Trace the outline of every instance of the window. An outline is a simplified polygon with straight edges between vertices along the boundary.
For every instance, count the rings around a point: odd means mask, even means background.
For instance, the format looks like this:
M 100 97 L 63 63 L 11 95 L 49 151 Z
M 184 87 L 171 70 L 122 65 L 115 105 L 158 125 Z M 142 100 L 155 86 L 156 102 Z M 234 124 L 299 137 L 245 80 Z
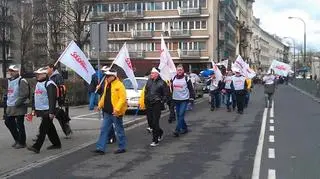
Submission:
M 135 11 L 136 10 L 135 5 L 135 3 L 128 3 L 128 10 L 131 11 Z
M 161 43 L 156 43 L 155 46 L 155 50 L 157 51 L 161 51 Z
M 154 2 L 148 2 L 150 3 L 146 3 L 146 9 L 147 11 L 151 11 L 155 10 L 155 6 Z
M 182 22 L 183 26 L 183 29 L 188 29 L 188 21 L 184 21 Z
M 175 9 L 178 9 L 179 3 L 179 1 L 173 1 L 172 4 L 173 2 L 173 7 L 171 8 Z
M 206 42 L 199 42 L 199 50 L 206 50 Z
M 200 2 L 199 1 L 200 5 L 199 3 L 200 7 L 205 8 L 207 7 L 207 0 L 199 0 Z
M 119 31 L 121 32 L 125 31 L 125 26 L 124 28 L 125 24 L 119 24 Z
M 161 32 L 162 28 L 162 22 L 155 22 L 155 30 L 160 30 Z
M 189 24 L 189 28 L 191 29 L 195 29 L 194 25 L 194 21 L 190 21 Z
M 155 7 L 155 10 L 163 10 L 163 3 L 161 2 L 156 2 L 154 3 Z
M 207 21 L 201 21 L 201 29 L 207 29 Z
M 173 4 L 175 3 L 176 5 L 176 2 L 170 1 L 166 2 L 165 3 L 165 7 L 164 8 L 165 10 L 169 10 L 173 9 Z
M 195 22 L 196 26 L 195 29 L 200 29 L 201 25 L 200 26 L 201 22 L 202 21 L 197 21 Z

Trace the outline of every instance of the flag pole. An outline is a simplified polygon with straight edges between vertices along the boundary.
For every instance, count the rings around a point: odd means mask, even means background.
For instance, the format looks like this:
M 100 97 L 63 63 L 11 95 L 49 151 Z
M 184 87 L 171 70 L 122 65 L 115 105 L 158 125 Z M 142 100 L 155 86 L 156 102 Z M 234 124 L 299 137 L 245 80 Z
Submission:
M 60 61 L 62 56 L 64 56 L 64 55 L 69 47 L 73 44 L 71 43 L 75 41 L 72 40 L 69 44 L 64 51 L 60 56 L 56 62 L 55 62 L 54 66 L 56 66 L 59 62 Z

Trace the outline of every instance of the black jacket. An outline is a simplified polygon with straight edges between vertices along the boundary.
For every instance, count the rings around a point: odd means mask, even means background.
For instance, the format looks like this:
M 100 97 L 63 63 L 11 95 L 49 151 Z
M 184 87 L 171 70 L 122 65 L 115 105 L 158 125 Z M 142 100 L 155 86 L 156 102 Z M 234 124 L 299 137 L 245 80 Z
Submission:
M 58 86 L 63 85 L 64 84 L 64 80 L 62 75 L 56 70 L 55 70 L 51 76 L 48 78 L 51 80 Z
M 145 89 L 145 104 L 148 105 L 153 104 L 157 102 L 165 103 L 168 99 L 169 93 L 169 89 L 167 84 L 159 77 L 159 78 L 155 80 L 149 79 L 146 84 Z

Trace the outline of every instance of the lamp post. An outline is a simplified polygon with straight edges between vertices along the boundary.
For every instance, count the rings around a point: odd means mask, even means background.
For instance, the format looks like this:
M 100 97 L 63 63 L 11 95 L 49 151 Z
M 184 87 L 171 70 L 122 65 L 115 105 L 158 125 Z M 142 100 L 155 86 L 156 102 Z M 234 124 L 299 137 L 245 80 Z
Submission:
M 306 24 L 304 20 L 302 18 L 298 17 L 287 17 L 290 19 L 297 19 L 301 21 L 302 23 L 303 21 L 304 27 L 304 56 L 303 61 L 305 66 L 306 60 Z M 305 76 L 305 70 L 304 72 L 304 75 L 303 75 L 305 79 L 306 74 Z
M 292 40 L 293 44 L 293 52 L 294 66 L 294 77 L 296 74 L 296 66 L 295 53 L 296 45 L 295 44 L 295 40 L 293 38 L 289 37 L 284 37 L 284 39 L 288 39 Z

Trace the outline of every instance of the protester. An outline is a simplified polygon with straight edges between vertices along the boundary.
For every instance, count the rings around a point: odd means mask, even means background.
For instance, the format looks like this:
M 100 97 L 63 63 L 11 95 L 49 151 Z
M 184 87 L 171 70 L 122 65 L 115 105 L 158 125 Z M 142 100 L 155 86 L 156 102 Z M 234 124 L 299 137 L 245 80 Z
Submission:
M 42 118 L 42 120 L 39 128 L 40 132 L 38 137 L 35 143 L 27 149 L 36 153 L 39 153 L 42 146 L 45 140 L 47 134 L 50 140 L 53 145 L 52 145 L 47 148 L 48 150 L 57 149 L 61 149 L 61 143 L 55 127 L 53 123 L 53 120 L 55 116 L 56 107 L 57 99 L 57 85 L 53 81 L 48 78 L 48 68 L 41 68 L 34 72 L 36 73 L 37 83 L 36 85 L 32 105 L 33 112 L 31 113 Z
M 169 114 L 170 112 L 168 122 L 171 123 L 174 121 L 176 121 L 175 106 L 174 102 L 172 98 L 172 88 L 171 81 L 166 81 L 166 83 L 168 86 L 169 91 L 167 100 L 167 104 L 169 108 Z
M 249 78 L 246 78 L 247 87 L 246 91 L 247 89 L 247 92 L 245 98 L 245 108 L 247 108 L 249 103 L 250 98 L 250 94 L 253 87 L 252 82 L 253 81 Z
M 176 106 L 177 122 L 176 128 L 174 132 L 174 136 L 179 137 L 180 134 L 184 134 L 188 133 L 188 128 L 185 121 L 185 114 L 188 102 L 190 101 L 194 101 L 195 97 L 195 93 L 192 84 L 191 79 L 184 75 L 184 69 L 182 65 L 178 65 L 177 68 L 177 74 L 173 79 L 172 83 L 173 95 L 173 99 L 175 103 Z
M 56 111 L 55 117 L 57 118 L 62 129 L 67 138 L 71 138 L 72 134 L 72 131 L 70 126 L 70 122 L 71 118 L 66 113 L 64 109 L 63 111 L 63 107 L 65 104 L 65 95 L 64 97 L 62 96 L 66 94 L 66 89 L 64 85 L 64 81 L 63 77 L 59 72 L 54 65 L 55 64 L 51 64 L 47 66 L 49 79 L 50 80 L 54 82 L 58 88 L 57 88 L 59 96 L 57 97 L 58 103 L 58 108 Z M 67 107 L 69 106 L 64 106 Z
M 7 96 L 6 105 L 7 107 L 5 120 L 5 124 L 9 130 L 15 141 L 12 147 L 18 149 L 25 148 L 26 144 L 26 135 L 24 123 L 24 117 L 27 112 L 27 104 L 29 103 L 30 91 L 28 81 L 21 77 L 19 72 L 20 68 L 16 65 L 10 65 L 8 71 L 8 83 Z
M 224 80 L 225 84 L 224 88 L 226 92 L 227 100 L 226 98 L 227 102 L 227 108 L 228 112 L 231 112 L 231 107 L 230 109 L 231 102 L 232 104 L 233 110 L 235 110 L 236 106 L 236 99 L 234 87 L 233 82 L 232 84 L 233 75 L 232 71 L 228 71 L 230 72 L 227 72 L 227 75 Z
M 104 87 L 101 99 L 100 99 L 97 110 L 103 110 L 103 120 L 102 124 L 99 138 L 96 144 L 96 149 L 92 152 L 104 155 L 107 147 L 106 142 L 108 139 L 108 135 L 113 125 L 114 125 L 117 139 L 118 143 L 118 149 L 113 153 L 118 154 L 126 152 L 126 138 L 123 123 L 123 117 L 127 109 L 126 98 L 126 92 L 125 87 L 122 83 L 117 76 L 117 72 L 111 69 L 105 72 L 106 77 L 104 83 Z M 99 84 L 96 89 L 103 90 Z
M 221 102 L 221 91 L 223 88 L 223 82 L 222 84 L 221 80 L 217 79 L 215 73 L 213 72 L 209 81 L 208 80 L 208 85 L 210 85 L 210 89 L 211 103 L 211 111 L 214 111 L 216 107 L 217 108 L 220 108 Z
M 247 85 L 246 78 L 240 74 L 240 69 L 236 69 L 235 71 L 236 75 L 232 77 L 232 85 L 234 86 L 236 98 L 238 112 L 239 114 L 243 114 L 244 107 L 245 103 L 245 96 L 247 92 L 246 89 L 247 89 Z
M 145 88 L 144 99 L 144 103 L 146 107 L 146 112 L 148 123 L 152 130 L 153 137 L 152 141 L 151 146 L 154 147 L 159 145 L 159 141 L 161 141 L 163 136 L 163 131 L 160 127 L 159 121 L 161 116 L 161 111 L 163 107 L 163 106 L 168 100 L 169 93 L 167 84 L 161 79 L 160 74 L 160 70 L 157 68 L 152 68 L 150 77 L 147 82 Z
M 270 108 L 272 107 L 272 103 L 273 95 L 275 91 L 276 84 L 275 79 L 275 75 L 274 77 L 273 72 L 274 71 L 270 70 L 267 75 L 263 77 L 264 88 L 265 98 L 265 106 L 266 108 Z

